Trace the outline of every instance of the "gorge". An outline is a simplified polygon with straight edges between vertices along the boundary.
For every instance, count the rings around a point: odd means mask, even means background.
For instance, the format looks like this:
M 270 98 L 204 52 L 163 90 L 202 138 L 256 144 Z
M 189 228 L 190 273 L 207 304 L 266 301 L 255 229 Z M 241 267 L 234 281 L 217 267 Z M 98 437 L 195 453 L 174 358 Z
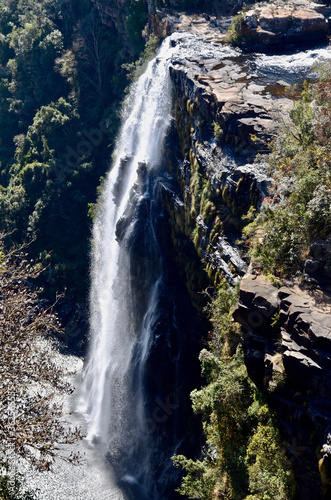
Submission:
M 165 251 L 163 212 L 161 205 L 163 185 L 172 182 L 161 169 L 165 138 L 171 119 L 171 91 L 168 65 L 176 49 L 170 47 L 170 41 L 166 40 L 156 58 L 150 63 L 144 74 L 132 88 L 126 104 L 127 110 L 115 153 L 116 158 L 108 178 L 100 208 L 94 224 L 93 276 L 91 298 L 92 344 L 85 376 L 86 391 L 88 399 L 89 439 L 100 441 L 111 463 L 120 476 L 120 480 L 134 485 L 136 498 L 160 497 L 165 495 L 163 483 L 167 484 L 167 463 L 181 438 L 176 435 L 176 421 L 172 424 L 174 436 L 168 435 L 172 428 L 167 424 L 167 444 L 156 431 L 179 407 L 179 387 L 184 381 L 180 374 L 184 367 L 181 343 L 190 352 L 190 347 L 186 345 L 184 331 L 179 335 L 177 312 L 180 302 L 172 298 L 179 291 L 169 289 Z M 167 345 L 164 361 L 159 359 L 151 371 L 151 350 L 155 350 L 158 342 Z M 160 469 L 163 463 L 163 471 L 155 480 L 155 471 Z M 178 349 L 172 346 L 178 334 Z
M 331 88 L 330 5 L 302 0 L 265 2 L 244 6 L 233 1 L 158 0 L 89 0 L 43 3 L 0 0 L 1 31 L 0 168 L 0 277 L 5 276 L 0 293 L 0 318 L 10 317 L 8 298 L 25 297 L 20 287 L 27 286 L 24 315 L 17 322 L 21 331 L 44 316 L 50 324 L 51 343 L 44 350 L 70 381 L 62 384 L 69 397 L 54 392 L 55 402 L 64 399 L 64 417 L 71 428 L 81 427 L 84 438 L 60 441 L 66 459 L 59 466 L 55 452 L 58 420 L 39 449 L 42 459 L 38 471 L 29 430 L 12 424 L 18 440 L 14 446 L 14 474 L 29 453 L 34 463 L 26 475 L 28 488 L 40 499 L 146 500 L 190 498 L 240 500 L 327 500 L 331 493 L 330 321 L 331 305 Z M 9 250 L 23 242 L 23 262 L 33 279 L 14 274 L 9 288 L 5 269 L 15 269 L 17 252 Z M 89 300 L 85 298 L 91 228 Z M 52 409 L 41 382 L 39 400 Z M 27 413 L 39 416 L 28 396 Z M 6 398 L 0 394 L 0 408 L 6 416 Z M 0 453 L 0 466 L 7 471 L 7 449 L 5 461 Z M 71 382 L 77 389 L 71 397 Z

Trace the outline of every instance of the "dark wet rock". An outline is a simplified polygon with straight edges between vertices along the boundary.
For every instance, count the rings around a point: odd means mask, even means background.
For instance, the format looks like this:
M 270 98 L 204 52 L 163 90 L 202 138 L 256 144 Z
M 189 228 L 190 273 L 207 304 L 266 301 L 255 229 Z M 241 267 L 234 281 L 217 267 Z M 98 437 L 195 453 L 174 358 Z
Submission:
M 305 287 L 291 283 L 277 288 L 262 276 L 247 275 L 241 282 L 240 299 L 234 314 L 234 319 L 243 325 L 245 360 L 249 374 L 263 394 L 267 397 L 277 416 L 287 452 L 292 462 L 296 476 L 300 500 L 328 498 L 323 496 L 316 452 L 322 447 L 331 428 L 331 295 L 317 287 Z
M 114 201 L 117 205 L 120 201 L 122 195 L 126 187 L 125 183 L 123 182 L 125 178 L 126 173 L 130 165 L 131 159 L 132 161 L 132 156 L 128 155 L 127 156 L 121 159 L 119 170 L 119 174 L 113 188 Z

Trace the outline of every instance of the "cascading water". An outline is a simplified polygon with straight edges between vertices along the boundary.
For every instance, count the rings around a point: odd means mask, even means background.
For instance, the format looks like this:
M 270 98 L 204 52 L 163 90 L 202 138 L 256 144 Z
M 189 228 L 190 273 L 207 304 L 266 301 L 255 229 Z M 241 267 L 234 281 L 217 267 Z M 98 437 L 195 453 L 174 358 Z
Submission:
M 162 157 L 164 140 L 171 120 L 171 88 L 168 67 L 174 49 L 166 39 L 155 59 L 149 64 L 144 74 L 132 88 L 126 104 L 124 121 L 117 144 L 114 164 L 109 174 L 94 225 L 93 238 L 92 281 L 90 300 L 91 308 L 91 343 L 85 378 L 85 386 L 87 395 L 88 439 L 98 442 L 112 462 L 116 464 L 125 480 L 140 483 L 142 495 L 146 492 L 150 467 L 150 458 L 144 396 L 144 369 L 154 328 L 158 320 L 156 304 L 162 283 L 162 263 L 153 220 L 158 217 L 157 189 L 158 183 L 158 171 Z
M 123 115 L 123 124 L 114 155 L 114 162 L 105 184 L 103 195 L 94 224 L 92 262 L 92 281 L 90 298 L 91 342 L 84 382 L 87 403 L 88 439 L 96 443 L 114 466 L 117 477 L 125 483 L 133 485 L 134 499 L 174 498 L 173 483 L 169 487 L 170 495 L 166 492 L 168 476 L 173 474 L 170 458 L 185 434 L 185 411 L 190 405 L 188 394 L 191 388 L 196 387 L 195 374 L 199 372 L 198 359 L 198 326 L 189 302 L 167 255 L 168 248 L 169 228 L 163 221 L 161 191 L 173 182 L 162 167 L 165 140 L 171 121 L 171 91 L 169 68 L 174 56 L 177 64 L 182 64 L 192 56 L 221 61 L 227 57 L 242 59 L 240 50 L 224 46 L 216 46 L 189 34 L 176 34 L 164 42 L 157 56 L 148 66 L 144 74 L 132 88 Z M 250 66 L 257 79 L 270 78 L 269 66 L 280 65 L 276 56 L 270 62 L 268 57 L 257 55 L 252 61 L 243 61 Z M 175 411 L 180 405 L 180 413 Z
M 84 380 L 87 405 L 88 439 L 98 444 L 114 467 L 119 480 L 136 485 L 134 498 L 169 498 L 165 492 L 171 475 L 176 475 L 170 459 L 185 436 L 185 411 L 190 408 L 189 391 L 198 384 L 199 371 L 198 352 L 201 333 L 185 289 L 181 289 L 177 275 L 166 262 L 169 244 L 164 234 L 161 194 L 162 188 L 171 181 L 162 166 L 164 143 L 171 121 L 172 94 L 169 67 L 174 56 L 179 60 L 188 57 L 197 50 L 205 57 L 213 57 L 214 49 L 188 34 L 175 34 L 164 42 L 158 54 L 131 90 L 124 109 L 123 123 L 114 155 L 114 162 L 106 182 L 93 229 L 92 278 L 90 301 L 90 320 L 91 342 Z M 217 49 L 221 56 L 237 54 L 229 47 Z M 174 482 L 169 487 L 173 499 Z M 180 416 L 175 413 L 180 404 Z

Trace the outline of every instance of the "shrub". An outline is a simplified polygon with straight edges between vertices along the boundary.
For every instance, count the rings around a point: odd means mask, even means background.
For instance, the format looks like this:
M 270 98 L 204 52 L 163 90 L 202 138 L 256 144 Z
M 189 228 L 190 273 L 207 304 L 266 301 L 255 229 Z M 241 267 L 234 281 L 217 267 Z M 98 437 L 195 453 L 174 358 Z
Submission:
M 247 450 L 245 462 L 247 466 L 249 479 L 249 487 L 251 494 L 245 499 L 256 498 L 266 500 L 288 500 L 295 497 L 295 483 L 293 473 L 291 469 L 290 463 L 286 458 L 282 450 L 282 445 L 279 433 L 271 419 L 265 423 L 259 422 L 256 431 L 250 440 Z
M 186 474 L 183 479 L 178 492 L 186 497 L 210 500 L 220 498 L 227 500 L 236 500 L 240 498 L 266 500 L 273 498 L 290 500 L 292 496 L 292 479 L 290 466 L 284 456 L 278 431 L 269 409 L 248 377 L 237 327 L 231 320 L 231 311 L 237 299 L 237 291 L 229 289 L 223 284 L 208 309 L 213 327 L 209 343 L 209 350 L 205 349 L 200 353 L 202 372 L 207 384 L 199 390 L 194 390 L 191 394 L 193 412 L 201 414 L 206 442 L 199 460 L 190 459 L 182 455 L 173 456 L 175 466 L 182 467 Z M 288 495 L 279 497 L 275 493 L 277 487 L 281 494 Z M 270 451 L 265 451 L 265 460 L 263 460 L 263 450 L 269 446 Z
M 232 17 L 232 19 L 231 24 L 228 30 L 226 38 L 226 41 L 235 45 L 239 44 L 241 42 L 243 38 L 241 29 L 244 18 L 244 13 L 240 13 Z
M 331 139 L 325 117 L 331 118 L 331 106 L 325 103 L 326 96 L 331 95 L 331 82 L 317 85 L 314 102 L 312 100 L 312 91 L 305 86 L 301 101 L 295 103 L 290 115 L 291 120 L 278 138 L 274 142 L 270 163 L 273 170 L 274 182 L 270 197 L 265 199 L 258 217 L 244 229 L 244 234 L 252 239 L 250 252 L 253 259 L 257 260 L 266 272 L 287 275 L 302 270 L 312 242 L 318 237 L 327 238 L 331 233 L 331 166 L 330 157 Z M 258 233 L 263 234 L 263 241 L 253 236 Z

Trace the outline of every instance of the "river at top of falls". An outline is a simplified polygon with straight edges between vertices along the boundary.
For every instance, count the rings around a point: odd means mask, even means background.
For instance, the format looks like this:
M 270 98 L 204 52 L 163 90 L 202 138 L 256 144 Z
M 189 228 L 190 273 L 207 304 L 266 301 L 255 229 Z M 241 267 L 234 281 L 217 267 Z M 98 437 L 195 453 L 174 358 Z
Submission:
M 159 445 L 149 427 L 159 421 L 149 419 L 147 412 L 146 371 L 150 349 L 156 335 L 162 335 L 160 306 L 165 280 L 165 261 L 160 244 L 160 226 L 163 216 L 160 198 L 160 185 L 169 182 L 169 174 L 165 172 L 163 157 L 166 136 L 171 123 L 172 98 L 169 65 L 197 56 L 204 59 L 229 57 L 244 60 L 241 51 L 227 46 L 217 46 L 188 34 L 175 34 L 164 41 L 156 57 L 148 65 L 145 72 L 132 87 L 123 110 L 122 125 L 113 157 L 114 161 L 105 183 L 93 230 L 90 305 L 90 346 L 84 376 L 84 385 L 88 431 L 87 440 L 96 446 L 115 468 L 119 480 L 134 486 L 134 499 L 162 498 L 162 494 L 152 494 L 151 482 L 157 480 L 150 475 L 152 456 Z M 277 78 L 285 78 L 295 66 L 306 74 L 318 57 L 331 57 L 330 50 L 324 47 L 312 52 L 300 53 L 289 56 L 270 56 L 256 55 L 246 56 L 245 64 L 254 68 L 257 79 L 275 72 Z M 177 408 L 168 397 L 158 405 L 167 414 Z M 176 445 L 167 450 L 169 457 L 176 452 Z M 167 473 L 169 465 L 162 468 Z M 171 353 L 174 360 L 178 354 Z M 173 329 L 177 327 L 173 318 Z

